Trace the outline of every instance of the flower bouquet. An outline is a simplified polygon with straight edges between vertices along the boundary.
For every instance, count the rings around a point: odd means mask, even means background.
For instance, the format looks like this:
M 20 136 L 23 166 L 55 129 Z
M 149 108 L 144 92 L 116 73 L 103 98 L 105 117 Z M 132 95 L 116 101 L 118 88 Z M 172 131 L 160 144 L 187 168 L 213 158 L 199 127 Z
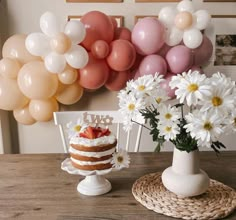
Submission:
M 190 71 L 173 76 L 169 84 L 171 88 L 175 90 L 176 99 L 179 102 L 172 105 L 165 103 L 169 98 L 164 90 L 160 86 L 163 80 L 161 75 L 157 74 L 153 75 L 145 75 L 135 80 L 132 80 L 127 83 L 127 87 L 118 94 L 119 100 L 120 111 L 124 116 L 124 129 L 129 131 L 134 123 L 140 123 L 138 119 L 142 116 L 148 124 L 142 125 L 150 130 L 153 141 L 157 142 L 156 151 L 160 151 L 161 147 L 165 141 L 170 141 L 175 145 L 173 156 L 172 166 L 164 170 L 162 174 L 162 183 L 168 190 L 182 197 L 189 197 L 199 195 L 203 193 L 208 189 L 210 180 L 208 176 L 199 166 L 199 158 L 198 151 L 199 147 L 206 147 L 211 148 L 218 153 L 220 149 L 225 147 L 219 139 L 222 134 L 227 134 L 236 130 L 236 101 L 235 103 L 236 93 L 235 82 L 221 73 L 215 73 L 209 78 L 197 71 Z

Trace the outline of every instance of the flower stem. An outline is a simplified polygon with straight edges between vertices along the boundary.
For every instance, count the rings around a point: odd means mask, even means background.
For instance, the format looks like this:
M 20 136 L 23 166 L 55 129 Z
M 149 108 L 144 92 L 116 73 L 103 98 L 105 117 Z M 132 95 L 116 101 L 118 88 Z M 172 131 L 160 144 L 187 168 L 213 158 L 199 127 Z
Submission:
M 146 126 L 145 125 L 133 120 L 132 118 L 131 121 L 132 122 L 133 122 L 139 125 L 140 125 L 145 128 L 151 131 L 151 129 Z

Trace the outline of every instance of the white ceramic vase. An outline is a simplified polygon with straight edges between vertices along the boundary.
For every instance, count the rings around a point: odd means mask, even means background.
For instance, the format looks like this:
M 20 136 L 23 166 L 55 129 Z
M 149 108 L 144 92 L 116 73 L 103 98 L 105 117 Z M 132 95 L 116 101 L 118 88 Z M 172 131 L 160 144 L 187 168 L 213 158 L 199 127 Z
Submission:
M 189 153 L 185 151 L 181 151 L 174 147 L 172 166 L 165 169 L 162 175 L 162 180 L 163 184 L 167 189 L 175 194 L 180 197 L 190 197 L 199 195 L 203 193 L 208 189 L 209 185 L 209 177 L 204 171 L 200 169 L 199 164 L 199 149 L 189 152 Z

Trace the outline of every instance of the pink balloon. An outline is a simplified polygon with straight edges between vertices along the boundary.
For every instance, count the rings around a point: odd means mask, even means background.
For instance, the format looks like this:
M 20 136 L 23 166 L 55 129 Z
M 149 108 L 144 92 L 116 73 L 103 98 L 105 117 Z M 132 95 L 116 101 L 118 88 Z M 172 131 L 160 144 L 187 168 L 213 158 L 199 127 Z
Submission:
M 138 53 L 144 55 L 149 55 L 155 53 L 160 50 L 164 43 L 164 27 L 158 19 L 151 17 L 147 17 L 138 21 L 134 27 L 132 31 L 131 39 L 133 44 L 134 44 Z
M 161 48 L 159 52 L 158 50 L 158 55 L 162 56 L 164 59 L 167 53 L 172 47 L 168 45 L 165 43 L 164 44 Z
M 118 27 L 120 28 L 116 28 L 115 32 L 115 36 L 114 39 L 121 39 L 131 41 L 131 32 L 128 28 L 124 27 Z
M 122 89 L 126 86 L 126 82 L 128 81 L 130 73 L 129 71 L 125 71 L 119 72 L 114 71 L 109 74 L 109 77 L 105 85 L 106 88 L 112 91 L 118 91 Z
M 141 77 L 141 75 L 138 69 L 134 74 L 134 80 L 135 80 L 140 77 Z
M 168 73 L 164 78 L 165 80 L 160 83 L 160 87 L 166 91 L 168 96 L 172 99 L 175 98 L 175 89 L 171 89 L 169 85 L 169 83 L 171 80 L 172 76 L 176 75 L 177 74 Z
M 157 71 L 160 74 L 165 75 L 167 72 L 167 66 L 166 62 L 163 57 L 159 56 L 161 55 L 152 54 L 145 57 L 144 58 L 141 62 L 139 68 L 140 75 L 152 74 L 154 75 Z
M 109 46 L 106 41 L 100 40 L 98 40 L 94 42 L 91 47 L 91 51 L 94 57 L 98 59 L 104 59 L 109 53 Z
M 212 42 L 210 40 L 207 36 L 203 35 L 203 40 L 201 45 L 197 48 L 193 50 L 194 58 L 193 57 L 194 61 L 193 60 L 194 65 L 201 65 L 209 61 L 210 57 L 212 56 L 213 48 Z
M 191 49 L 190 49 L 183 45 L 177 45 L 169 50 L 166 55 L 166 61 L 167 61 L 170 72 L 178 74 L 179 73 L 181 73 L 189 69 L 190 65 L 191 67 L 193 63 L 193 57 Z
M 120 39 L 118 40 L 114 40 L 110 45 L 110 53 L 107 58 L 107 62 L 111 69 L 115 70 L 116 71 L 125 71 L 131 68 L 133 65 L 135 61 L 136 56 L 136 52 L 134 47 L 130 41 Z

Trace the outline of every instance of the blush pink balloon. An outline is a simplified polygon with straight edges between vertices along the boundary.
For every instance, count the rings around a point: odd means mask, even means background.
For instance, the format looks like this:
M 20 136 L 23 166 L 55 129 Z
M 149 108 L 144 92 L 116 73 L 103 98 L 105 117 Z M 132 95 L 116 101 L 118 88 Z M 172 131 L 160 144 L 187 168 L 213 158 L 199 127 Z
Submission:
M 193 71 L 197 71 L 201 74 L 205 74 L 204 73 L 203 69 L 199 66 L 192 66 L 189 70 Z
M 108 78 L 109 74 L 109 68 L 104 59 L 95 59 L 90 52 L 89 57 L 89 61 L 87 65 L 83 68 L 79 70 L 79 84 L 83 87 L 87 89 L 93 89 L 91 90 L 97 89 L 103 86 L 106 82 Z
M 168 73 L 164 78 L 165 80 L 160 83 L 160 87 L 166 91 L 168 96 L 172 99 L 176 97 L 175 94 L 175 89 L 171 89 L 169 85 L 169 83 L 171 80 L 172 76 L 176 75 L 177 74 Z
M 138 69 L 134 74 L 134 80 L 139 79 L 137 78 L 141 77 L 141 75 Z
M 133 65 L 135 61 L 136 56 L 136 52 L 134 47 L 130 41 L 119 39 L 114 41 L 110 44 L 110 53 L 107 58 L 107 62 L 111 69 L 115 70 L 116 71 L 125 71 L 131 68 Z
M 109 53 L 109 46 L 107 42 L 102 40 L 98 40 L 94 42 L 91 47 L 91 51 L 94 57 L 98 59 L 104 59 Z
M 105 87 L 111 91 L 118 91 L 122 89 L 126 86 L 126 83 L 129 79 L 130 72 L 128 71 L 123 71 L 119 72 L 113 71 L 109 74 L 109 77 L 105 85 Z
M 155 53 L 160 50 L 164 43 L 164 27 L 158 19 L 151 17 L 145 17 L 137 22 L 134 27 L 132 31 L 131 39 L 133 44 L 134 44 L 138 53 L 144 55 L 149 55 Z
M 166 55 L 166 59 L 170 72 L 178 74 L 179 73 L 181 73 L 187 70 L 192 66 L 193 62 L 193 55 L 191 49 L 190 49 L 183 45 L 178 45 L 174 47 L 173 47 L 168 51 Z
M 193 60 L 194 65 L 201 65 L 209 61 L 210 57 L 212 56 L 213 48 L 212 42 L 210 40 L 207 36 L 203 35 L 203 40 L 201 45 L 197 48 L 193 50 L 193 56 L 194 62 Z
M 158 52 L 158 55 L 162 56 L 164 59 L 167 53 L 172 47 L 168 45 L 165 43 L 164 44 Z
M 121 39 L 131 41 L 131 32 L 128 28 L 124 27 L 118 27 L 120 28 L 116 28 L 115 31 L 115 35 L 114 39 Z
M 141 62 L 139 67 L 139 71 L 141 75 L 152 74 L 153 76 L 156 72 L 160 74 L 165 75 L 167 72 L 167 66 L 166 62 L 163 57 L 159 56 L 161 55 L 152 54 L 145 57 L 144 58 Z

